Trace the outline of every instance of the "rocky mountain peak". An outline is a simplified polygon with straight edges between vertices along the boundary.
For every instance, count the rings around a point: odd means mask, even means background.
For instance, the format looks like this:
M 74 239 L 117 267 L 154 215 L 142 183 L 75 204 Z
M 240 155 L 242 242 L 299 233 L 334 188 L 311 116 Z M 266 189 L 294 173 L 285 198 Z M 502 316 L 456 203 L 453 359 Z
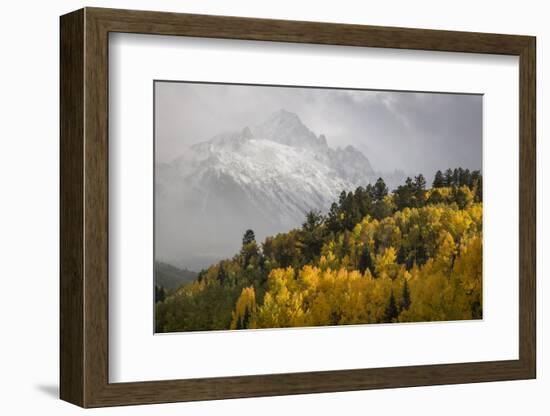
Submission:
M 280 109 L 267 118 L 264 122 L 260 124 L 253 129 L 254 136 L 259 139 L 270 140 L 282 144 L 294 147 L 312 149 L 322 147 L 327 144 L 315 135 L 302 121 L 296 114 L 284 109 Z
M 375 181 L 374 173 L 366 156 L 352 146 L 333 148 L 328 146 L 326 137 L 312 132 L 297 115 L 286 110 L 278 110 L 258 125 L 234 130 L 193 145 L 189 152 L 167 164 L 156 166 L 156 223 L 161 237 L 157 242 L 158 252 L 167 260 L 180 259 L 184 265 L 196 270 L 216 259 L 224 258 L 238 250 L 243 231 L 252 227 L 260 241 L 267 236 L 299 227 L 308 211 L 313 210 L 327 211 L 343 190 L 348 191 Z M 200 239 L 202 235 L 217 235 L 217 242 L 215 247 L 208 241 Z M 182 225 L 174 228 L 174 223 Z

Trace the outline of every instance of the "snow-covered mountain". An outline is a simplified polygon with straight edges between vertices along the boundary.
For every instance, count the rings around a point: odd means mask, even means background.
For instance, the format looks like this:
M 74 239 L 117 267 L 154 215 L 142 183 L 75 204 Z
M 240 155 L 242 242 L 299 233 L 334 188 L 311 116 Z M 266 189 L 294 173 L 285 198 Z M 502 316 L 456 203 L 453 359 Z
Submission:
M 221 134 L 192 146 L 189 152 L 170 163 L 157 165 L 155 178 L 156 238 L 157 258 L 196 270 L 222 258 L 228 257 L 238 251 L 242 235 L 247 228 L 255 230 L 258 241 L 262 241 L 265 236 L 287 231 L 302 224 L 307 211 L 314 209 L 326 212 L 342 190 L 350 190 L 373 181 L 374 173 L 368 159 L 358 150 L 351 146 L 344 148 L 330 148 L 324 135 L 317 136 L 303 124 L 297 115 L 281 109 L 260 125 L 243 128 L 239 131 Z

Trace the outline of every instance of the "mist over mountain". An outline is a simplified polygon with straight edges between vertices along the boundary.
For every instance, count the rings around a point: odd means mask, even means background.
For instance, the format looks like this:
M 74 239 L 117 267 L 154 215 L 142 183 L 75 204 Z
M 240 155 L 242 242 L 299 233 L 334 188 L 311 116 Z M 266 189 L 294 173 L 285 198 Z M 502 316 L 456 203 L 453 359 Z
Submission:
M 155 231 L 156 259 L 197 271 L 220 259 L 229 257 L 238 251 L 244 231 L 250 228 L 255 231 L 257 240 L 261 242 L 266 236 L 284 232 L 301 225 L 307 212 L 314 209 L 326 213 L 342 190 L 351 190 L 375 181 L 377 177 L 367 157 L 353 146 L 342 148 L 330 148 L 324 135 L 317 135 L 301 122 L 296 114 L 280 109 L 259 125 L 245 126 L 240 130 L 217 135 L 208 140 L 192 145 L 188 152 L 168 163 L 157 163 L 155 175 Z M 395 172 L 397 182 L 401 175 Z

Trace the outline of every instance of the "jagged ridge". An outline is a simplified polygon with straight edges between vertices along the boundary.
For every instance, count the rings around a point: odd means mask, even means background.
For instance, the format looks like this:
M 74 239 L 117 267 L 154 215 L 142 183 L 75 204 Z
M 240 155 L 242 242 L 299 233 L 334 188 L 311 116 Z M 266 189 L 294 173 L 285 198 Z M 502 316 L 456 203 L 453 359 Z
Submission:
M 326 211 L 343 189 L 353 189 L 372 181 L 374 173 L 368 159 L 358 150 L 351 146 L 342 149 L 329 147 L 323 135 L 318 136 L 305 126 L 297 115 L 282 109 L 269 117 L 262 124 L 215 136 L 209 140 L 193 145 L 189 153 L 168 164 L 158 165 L 156 179 L 156 197 L 157 253 L 180 265 L 190 267 L 187 253 L 213 251 L 208 256 L 221 258 L 234 251 L 240 235 L 247 228 L 253 228 L 259 237 L 285 231 L 300 225 L 306 212 L 313 209 Z M 217 234 L 217 246 L 213 247 L 196 236 L 202 231 Z M 183 238 L 176 238 L 176 231 Z M 179 248 L 169 247 L 175 243 Z

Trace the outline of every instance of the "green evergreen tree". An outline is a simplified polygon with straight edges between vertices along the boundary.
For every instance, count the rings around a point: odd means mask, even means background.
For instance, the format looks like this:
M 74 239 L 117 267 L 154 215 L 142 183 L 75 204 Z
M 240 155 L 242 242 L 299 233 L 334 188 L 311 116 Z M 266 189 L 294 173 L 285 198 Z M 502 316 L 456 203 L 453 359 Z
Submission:
M 432 185 L 433 188 L 440 188 L 445 186 L 445 179 L 441 170 L 438 170 L 435 175 Z
M 363 274 L 365 273 L 368 268 L 372 274 L 374 269 L 372 259 L 368 246 L 365 246 L 364 250 L 363 250 L 359 259 L 358 270 Z
M 324 225 L 325 219 L 319 211 L 312 210 L 307 213 L 305 222 L 302 225 L 302 236 L 303 252 L 305 260 L 308 263 L 314 260 L 319 255 L 324 242 L 325 233 L 324 232 L 325 228 Z
M 425 205 L 425 193 L 426 181 L 423 175 L 419 173 L 419 175 L 415 177 L 414 184 L 415 207 L 419 208 Z
M 225 262 L 223 261 L 222 260 L 219 264 L 218 270 L 217 279 L 220 284 L 224 284 L 226 282 L 227 278 L 227 274 L 225 268 Z
M 260 252 L 255 240 L 255 236 L 254 231 L 250 229 L 245 232 L 242 241 L 242 246 L 240 254 L 242 266 L 245 268 L 250 264 L 252 259 L 259 256 Z
M 340 209 L 338 203 L 332 203 L 326 220 L 326 224 L 329 231 L 335 234 L 341 231 L 342 229 L 340 218 Z
M 372 214 L 372 200 L 370 194 L 367 189 L 364 188 L 360 186 L 355 190 L 354 196 L 360 216 L 359 221 L 366 216 Z
M 344 227 L 348 230 L 352 230 L 358 222 L 360 222 L 362 218 L 358 202 L 352 192 L 349 192 L 346 198 L 345 203 L 343 208 L 344 216 Z
M 468 202 L 467 196 L 463 189 L 459 188 L 455 188 L 453 192 L 453 198 L 459 208 L 460 209 L 464 209 L 466 206 Z
M 388 216 L 392 215 L 393 211 L 393 206 L 392 202 L 385 199 L 377 201 L 376 201 L 373 207 L 372 215 L 375 219 L 380 220 Z
M 458 186 L 462 186 L 465 184 L 463 183 L 464 177 L 464 169 L 461 167 L 457 167 L 459 168 L 455 169 L 454 175 L 456 175 L 456 185 Z
M 454 185 L 453 180 L 453 172 L 450 168 L 445 171 L 444 179 L 446 188 L 447 187 L 450 187 Z
M 408 271 L 412 268 L 414 262 L 414 258 L 408 252 L 402 244 L 399 248 L 397 255 L 397 259 L 396 260 L 398 264 L 403 264 Z
M 249 229 L 243 234 L 242 245 L 244 246 L 250 243 L 255 242 L 255 235 L 253 230 Z
M 477 181 L 481 179 L 481 173 L 479 170 L 475 170 L 471 172 L 470 176 L 471 182 L 471 186 L 469 187 L 473 190 L 477 182 Z
M 442 202 L 443 202 L 443 198 L 441 194 L 437 189 L 433 189 L 427 202 L 430 204 L 438 204 Z
M 428 259 L 427 252 L 424 242 L 421 237 L 421 239 L 417 244 L 415 251 L 415 261 L 418 266 L 421 266 L 425 264 Z
M 459 177 L 460 177 L 458 168 L 456 168 L 453 170 L 452 177 L 452 185 L 453 187 L 457 187 L 460 186 Z
M 426 181 L 423 175 L 421 174 L 419 174 L 419 175 L 415 177 L 414 186 L 415 190 L 417 191 L 421 191 L 425 190 L 426 185 Z
M 402 297 L 400 307 L 401 310 L 408 310 L 411 304 L 410 291 L 408 284 L 408 280 L 407 282 L 406 278 L 403 286 Z
M 311 232 L 323 225 L 325 219 L 324 218 L 320 211 L 316 210 L 310 210 L 306 215 L 306 219 L 304 223 L 302 223 L 302 228 L 306 231 Z
M 394 201 L 398 210 L 401 210 L 407 207 L 413 207 L 413 196 L 415 192 L 413 182 L 411 178 L 407 177 L 404 185 L 398 186 L 394 193 Z
M 339 205 L 342 209 L 345 206 L 348 193 L 344 190 L 342 190 L 339 196 Z
M 460 185 L 463 186 L 468 186 L 470 189 L 472 186 L 472 178 L 471 173 L 469 169 L 462 169 L 460 172 Z
M 369 183 L 366 187 L 365 190 L 366 194 L 367 193 L 371 200 L 374 200 L 374 189 L 373 185 Z
M 243 316 L 241 324 L 243 330 L 244 329 L 248 328 L 250 318 L 250 314 L 248 304 L 246 307 L 245 305 L 245 310 Z
M 388 194 L 388 189 L 383 179 L 382 178 L 378 178 L 374 186 L 373 191 L 373 195 L 375 200 L 378 201 L 383 200 Z
M 482 177 L 479 173 L 479 175 L 476 175 L 475 179 L 472 179 L 472 189 L 475 190 L 474 197 L 474 201 L 477 202 L 483 202 L 483 190 Z
M 397 318 L 399 314 L 394 294 L 392 289 L 388 303 L 385 309 L 384 316 L 384 322 L 389 323 L 394 322 Z

